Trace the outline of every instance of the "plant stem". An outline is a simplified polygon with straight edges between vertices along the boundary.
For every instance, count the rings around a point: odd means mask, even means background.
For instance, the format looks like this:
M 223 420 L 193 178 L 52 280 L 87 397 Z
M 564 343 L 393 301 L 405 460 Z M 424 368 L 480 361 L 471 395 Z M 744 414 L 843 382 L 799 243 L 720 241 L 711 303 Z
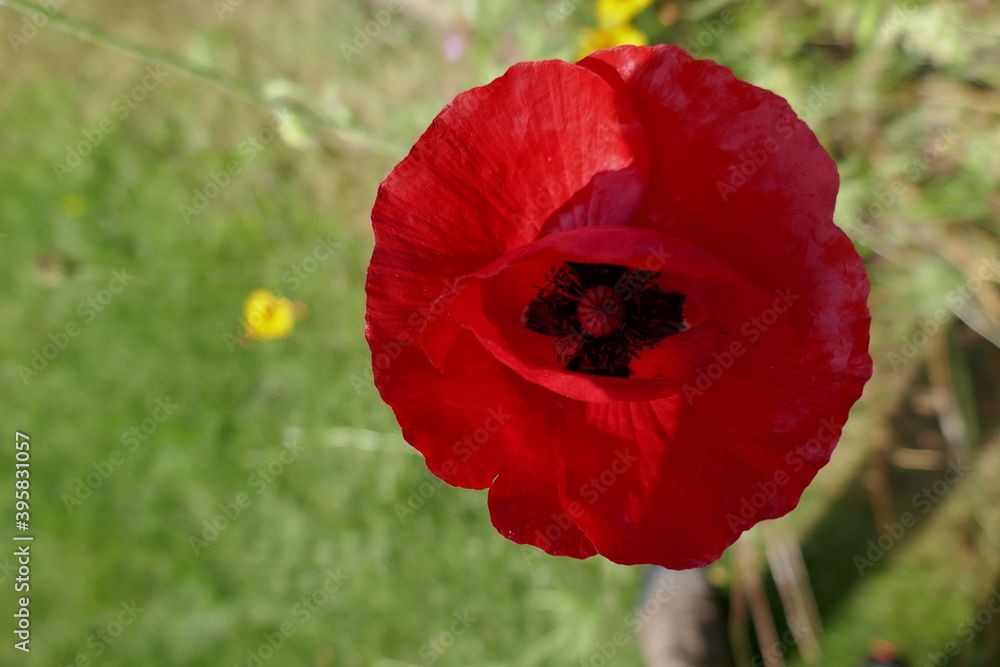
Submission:
M 84 40 L 119 51 L 143 61 L 157 63 L 188 76 L 211 84 L 249 103 L 268 108 L 278 108 L 275 104 L 269 101 L 251 87 L 215 70 L 190 63 L 170 53 L 115 36 L 90 23 L 71 18 L 59 12 L 53 12 L 38 3 L 25 0 L 0 0 L 0 6 L 7 6 L 30 17 L 44 15 L 56 29 Z
M 254 87 L 216 70 L 191 63 L 171 53 L 112 35 L 92 23 L 71 18 L 59 12 L 54 12 L 42 5 L 26 0 L 0 0 L 0 7 L 8 7 L 29 17 L 44 15 L 54 28 L 83 40 L 121 52 L 142 61 L 160 64 L 177 72 L 207 83 L 252 105 L 275 111 L 289 111 L 289 105 L 282 100 L 269 98 Z M 333 122 L 327 115 L 305 105 L 295 105 L 295 113 L 307 116 L 317 126 L 332 127 L 335 136 L 343 145 L 360 145 L 383 154 L 396 155 L 402 150 L 401 146 L 353 125 L 346 126 Z

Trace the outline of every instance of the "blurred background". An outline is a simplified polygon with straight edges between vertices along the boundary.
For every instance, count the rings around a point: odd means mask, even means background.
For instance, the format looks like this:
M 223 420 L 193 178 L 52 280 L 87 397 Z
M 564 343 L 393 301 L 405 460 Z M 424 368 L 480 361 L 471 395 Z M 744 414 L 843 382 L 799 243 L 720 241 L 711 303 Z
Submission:
M 593 0 L 535 0 L 507 4 L 473 0 L 76 2 L 0 0 L 0 322 L 3 447 L 0 489 L 14 489 L 14 431 L 31 436 L 31 654 L 14 650 L 13 492 L 2 491 L 5 542 L 0 558 L 3 665 L 518 665 L 642 665 L 643 569 L 550 557 L 500 538 L 489 523 L 485 493 L 448 488 L 430 475 L 372 386 L 369 354 L 363 338 L 364 277 L 372 246 L 369 215 L 378 184 L 449 100 L 525 59 L 576 58 L 588 49 L 626 41 L 676 44 L 788 99 L 837 160 L 843 182 L 835 220 L 857 243 L 871 274 L 875 372 L 834 456 L 789 517 L 757 527 L 708 571 L 740 665 L 863 665 L 876 639 L 891 641 L 911 665 L 1000 665 L 1000 223 L 1000 7 L 986 0 L 910 0 L 618 2 L 619 21 Z

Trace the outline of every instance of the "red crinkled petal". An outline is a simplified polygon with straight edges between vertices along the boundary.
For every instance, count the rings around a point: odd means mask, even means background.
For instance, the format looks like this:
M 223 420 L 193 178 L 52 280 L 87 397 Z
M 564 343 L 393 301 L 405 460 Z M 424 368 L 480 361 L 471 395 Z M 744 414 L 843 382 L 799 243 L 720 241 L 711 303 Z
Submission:
M 558 487 L 560 461 L 557 449 L 549 447 L 548 437 L 556 423 L 564 418 L 559 397 L 522 379 L 487 353 L 467 331 L 455 338 L 449 353 L 452 357 L 447 376 L 432 366 L 421 350 L 411 345 L 400 350 L 392 366 L 393 381 L 380 380 L 378 388 L 395 413 L 406 441 L 425 456 L 428 468 L 441 479 L 453 485 L 468 488 L 490 488 L 489 501 L 494 524 L 503 535 L 516 542 L 538 546 L 552 554 L 584 558 L 596 554 L 593 545 L 571 521 L 564 522 Z
M 840 396 L 824 392 L 823 383 L 756 367 L 753 371 L 724 373 L 708 390 L 688 400 L 681 396 L 656 401 L 588 405 L 585 422 L 572 424 L 562 442 L 574 444 L 563 452 L 576 463 L 564 467 L 563 506 L 580 508 L 574 519 L 604 556 L 622 564 L 655 563 L 674 570 L 710 564 L 747 529 L 761 520 L 782 516 L 795 507 L 804 489 L 828 459 L 838 439 L 850 405 Z M 797 391 L 813 392 L 807 408 L 788 404 Z
M 372 216 L 377 242 L 368 279 L 368 339 L 374 355 L 377 387 L 396 414 L 407 440 L 426 455 L 431 470 L 450 483 L 480 488 L 490 485 L 490 511 L 495 526 L 507 537 L 554 553 L 584 557 L 596 551 L 619 563 L 655 563 L 678 569 L 710 563 L 751 524 L 787 513 L 833 450 L 849 410 L 872 372 L 868 347 L 867 277 L 851 242 L 831 221 L 838 183 L 835 164 L 782 98 L 735 79 L 727 69 L 669 46 L 601 51 L 573 66 L 539 62 L 517 67 L 495 83 L 459 96 L 383 184 Z M 695 359 L 683 367 L 681 393 L 619 391 L 617 377 L 593 383 L 603 395 L 547 384 L 535 371 L 545 363 L 512 325 L 517 303 L 533 288 L 508 282 L 532 274 L 529 255 L 544 245 L 536 264 L 560 261 L 547 234 L 593 225 L 628 225 L 677 239 L 719 261 L 758 292 L 781 300 L 781 309 L 750 297 L 737 309 L 720 309 Z M 480 419 L 502 396 L 512 417 L 454 470 L 455 443 L 484 427 Z M 595 261 L 609 261 L 602 234 L 591 234 Z M 568 187 L 539 203 L 546 179 Z M 600 132 L 591 128 L 593 118 L 603 119 Z M 584 262 L 576 248 L 566 256 Z
M 453 290 L 453 278 L 476 270 L 509 250 L 534 240 L 545 223 L 573 228 L 594 219 L 610 225 L 625 222 L 643 197 L 648 161 L 642 129 L 627 101 L 616 95 L 603 79 L 588 70 L 560 61 L 517 64 L 495 82 L 460 94 L 434 121 L 407 156 L 381 184 L 372 214 L 375 244 L 366 287 L 368 298 L 367 337 L 375 355 L 383 344 L 406 343 L 431 320 L 430 305 Z
M 512 541 L 537 547 L 552 555 L 586 558 L 597 553 L 593 543 L 575 523 L 575 513 L 568 512 L 561 501 L 559 483 L 562 470 L 559 447 L 553 447 L 552 434 L 560 432 L 568 412 L 578 412 L 581 406 L 573 406 L 566 410 L 554 403 L 545 408 L 535 407 L 536 414 L 545 414 L 547 423 L 538 425 L 534 430 L 516 434 L 521 446 L 510 448 L 512 458 L 507 468 L 490 487 L 488 502 L 491 519 L 498 532 Z
M 458 279 L 456 294 L 448 307 L 455 321 L 468 328 L 495 357 L 528 380 L 570 398 L 586 401 L 647 400 L 678 393 L 686 382 L 695 382 L 695 369 L 717 349 L 726 345 L 743 321 L 767 308 L 775 298 L 753 285 L 697 247 L 680 240 L 635 227 L 601 225 L 550 235 L 513 251 L 475 273 Z M 633 363 L 634 376 L 629 378 L 606 377 L 565 370 L 565 364 L 557 361 L 551 338 L 526 328 L 520 320 L 526 304 L 534 297 L 548 270 L 567 261 L 612 264 L 660 274 L 657 280 L 665 291 L 685 294 L 684 313 L 688 329 L 664 340 Z M 788 340 L 776 330 L 767 340 L 779 346 Z M 429 354 L 437 367 L 445 367 L 435 358 L 442 348 L 435 346 Z M 776 328 L 787 329 L 787 322 L 775 323 Z
M 650 185 L 642 205 L 629 224 L 646 227 L 688 240 L 705 250 L 769 293 L 790 290 L 804 299 L 791 314 L 797 327 L 809 329 L 807 346 L 798 350 L 805 368 L 826 362 L 833 371 L 856 363 L 862 356 L 866 370 L 857 371 L 866 378 L 871 375 L 867 347 L 870 319 L 866 303 L 869 285 L 862 263 L 849 239 L 832 221 L 839 181 L 836 166 L 814 135 L 780 96 L 736 79 L 729 70 L 711 61 L 697 61 L 675 46 L 624 47 L 596 53 L 579 64 L 594 69 L 635 104 L 651 146 Z M 844 390 L 845 401 L 854 402 L 860 390 L 853 384 Z
M 453 279 L 492 261 L 496 256 L 535 238 L 544 224 L 570 228 L 587 225 L 592 218 L 609 224 L 625 221 L 641 200 L 648 165 L 641 127 L 626 101 L 620 100 L 599 76 L 565 62 L 519 64 L 495 82 L 459 95 L 436 120 L 381 186 L 372 215 L 376 244 L 367 280 L 366 336 L 372 351 L 376 384 L 384 400 L 393 408 L 407 441 L 425 455 L 430 471 L 453 485 L 476 488 L 489 486 L 508 462 L 517 474 L 503 475 L 491 502 L 509 508 L 510 517 L 526 517 L 530 508 L 514 511 L 518 496 L 505 496 L 504 489 L 539 488 L 531 502 L 555 515 L 561 511 L 555 482 L 557 459 L 553 457 L 532 468 L 521 454 L 524 434 L 538 429 L 539 410 L 553 395 L 521 379 L 483 350 L 469 334 L 456 329 L 444 307 L 459 291 Z M 595 551 L 575 527 L 548 543 L 550 552 L 585 557 Z M 420 346 L 435 341 L 454 362 L 447 377 L 432 366 Z M 495 434 L 497 410 L 511 417 Z M 500 520 L 497 527 L 518 541 L 516 527 L 503 528 Z M 549 486 L 542 485 L 540 471 L 546 471 Z M 443 332 L 428 342 L 429 331 Z M 528 532 L 522 541 L 536 543 Z
M 765 289 L 786 296 L 792 304 L 785 317 L 796 331 L 792 342 L 773 358 L 725 367 L 727 350 L 722 346 L 704 362 L 705 375 L 682 395 L 648 402 L 588 404 L 585 423 L 567 423 L 565 459 L 576 464 L 564 466 L 563 503 L 582 508 L 576 520 L 601 553 L 620 563 L 656 563 L 674 568 L 699 566 L 714 561 L 740 533 L 758 521 L 788 513 L 833 450 L 848 412 L 872 372 L 867 348 L 870 319 L 866 303 L 869 286 L 861 261 L 847 237 L 831 223 L 838 182 L 835 166 L 814 136 L 779 97 L 734 79 L 729 71 L 711 62 L 696 61 L 673 47 L 639 49 L 622 47 L 583 61 L 632 96 L 651 141 L 653 157 L 648 195 L 632 223 L 688 239 L 719 258 Z M 750 319 L 733 327 L 734 338 L 750 349 L 771 334 L 763 323 Z M 743 186 L 728 191 L 732 170 L 758 157 Z M 639 461 L 626 469 L 616 453 L 639 446 Z M 778 150 L 765 150 L 771 138 Z M 754 150 L 764 146 L 767 159 Z
M 392 407 L 406 441 L 424 455 L 429 469 L 440 478 L 455 486 L 480 489 L 488 487 L 500 472 L 503 464 L 510 456 L 508 442 L 543 419 L 530 409 L 540 401 L 551 400 L 551 394 L 538 390 L 494 359 L 467 332 L 455 338 L 450 353 L 455 359 L 454 370 L 446 375 L 434 367 L 419 348 L 412 345 L 401 349 L 392 361 L 391 372 L 376 376 L 376 385 L 384 400 Z
M 710 60 L 696 60 L 679 48 L 663 45 L 649 48 L 625 47 L 597 52 L 579 63 L 596 71 L 630 98 L 642 121 L 652 157 L 647 195 L 630 224 L 648 227 L 688 240 L 707 250 L 768 291 L 788 287 L 788 276 L 811 267 L 806 249 L 816 225 L 831 225 L 839 180 L 834 162 L 783 98 L 735 78 L 731 71 Z
M 631 99 L 642 120 L 651 151 L 650 185 L 642 205 L 629 224 L 651 228 L 693 242 L 768 292 L 790 291 L 802 298 L 789 315 L 801 333 L 800 346 L 784 356 L 788 372 L 834 373 L 830 380 L 843 383 L 840 394 L 849 406 L 861 393 L 857 379 L 870 377 L 871 362 L 867 352 L 870 318 L 866 303 L 869 285 L 862 262 L 847 236 L 831 222 L 839 183 L 836 166 L 812 132 L 781 97 L 736 79 L 729 70 L 711 61 L 696 61 L 677 47 L 659 46 L 647 48 L 625 47 L 599 52 L 583 61 Z

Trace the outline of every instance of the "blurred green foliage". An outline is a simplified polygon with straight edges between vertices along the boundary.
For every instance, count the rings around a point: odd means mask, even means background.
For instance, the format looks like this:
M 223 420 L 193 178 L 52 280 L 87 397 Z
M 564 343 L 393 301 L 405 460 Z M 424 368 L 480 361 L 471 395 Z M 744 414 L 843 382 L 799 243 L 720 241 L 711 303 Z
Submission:
M 507 5 L 479 0 L 259 4 L 235 0 L 117 3 L 101 1 L 63 6 L 67 14 L 125 40 L 172 54 L 201 80 L 145 62 L 63 31 L 56 17 L 20 14 L 1 2 L 0 217 L 3 422 L 9 440 L 17 429 L 30 434 L 32 447 L 32 653 L 29 664 L 7 638 L 0 647 L 3 665 L 252 665 L 276 644 L 272 665 L 589 665 L 597 647 L 626 626 L 640 587 L 640 569 L 546 557 L 500 538 L 489 523 L 484 494 L 440 485 L 399 437 L 397 425 L 371 385 L 369 355 L 363 338 L 364 276 L 372 244 L 367 218 L 378 183 L 450 98 L 523 60 L 573 57 L 579 31 L 594 20 L 590 2 L 536 1 Z M 877 395 L 867 395 L 841 448 L 860 461 L 875 447 L 869 434 L 889 429 L 899 446 L 945 451 L 940 423 L 957 413 L 970 459 L 997 428 L 997 360 L 996 279 L 956 294 L 997 250 L 1000 168 L 1000 9 L 986 1 L 706 2 L 658 3 L 636 19 L 654 42 L 673 43 L 728 66 L 740 77 L 786 96 L 838 161 L 843 183 L 836 221 L 857 240 L 872 274 Z M 957 623 L 977 610 L 1000 575 L 997 517 L 974 514 L 983 497 L 964 481 L 929 522 L 861 580 L 850 559 L 879 534 L 863 483 L 867 468 L 844 464 L 825 472 L 795 517 L 827 630 L 825 665 L 853 665 L 876 635 L 895 640 L 916 664 L 958 637 Z M 288 339 L 239 345 L 241 303 L 261 286 L 309 306 L 309 313 Z M 943 348 L 955 408 L 920 416 L 910 406 L 939 385 L 923 363 L 938 347 L 921 345 L 902 370 L 893 361 L 919 326 L 944 308 Z M 941 476 L 896 469 L 891 483 L 903 511 L 909 491 Z M 984 630 L 952 664 L 985 664 L 998 649 Z M 0 556 L 3 610 L 14 608 L 10 549 Z M 971 515 L 979 527 L 971 543 L 950 539 Z M 640 664 L 633 641 L 616 654 L 610 664 Z M 11 447 L 4 447 L 0 489 L 12 486 Z M 279 127 L 271 113 L 279 107 L 294 115 Z M 727 582 L 728 558 L 715 575 Z

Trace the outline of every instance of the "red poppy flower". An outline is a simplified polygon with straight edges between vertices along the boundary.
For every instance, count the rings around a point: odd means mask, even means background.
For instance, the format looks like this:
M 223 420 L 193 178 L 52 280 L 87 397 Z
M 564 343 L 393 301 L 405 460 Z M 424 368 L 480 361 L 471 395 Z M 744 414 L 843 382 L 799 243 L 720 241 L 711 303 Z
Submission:
M 848 413 L 871 373 L 867 276 L 850 240 L 831 222 L 839 180 L 833 161 L 783 98 L 738 80 L 715 62 L 694 60 L 679 48 L 660 46 L 602 50 L 576 64 L 554 61 L 517 64 L 496 81 L 457 96 L 381 185 L 372 215 L 376 243 L 367 280 L 367 329 L 377 389 L 394 411 L 407 441 L 424 455 L 430 471 L 451 485 L 489 490 L 491 521 L 506 538 L 581 559 L 599 553 L 618 563 L 654 563 L 677 569 L 708 564 L 755 522 L 786 514 L 831 454 Z

